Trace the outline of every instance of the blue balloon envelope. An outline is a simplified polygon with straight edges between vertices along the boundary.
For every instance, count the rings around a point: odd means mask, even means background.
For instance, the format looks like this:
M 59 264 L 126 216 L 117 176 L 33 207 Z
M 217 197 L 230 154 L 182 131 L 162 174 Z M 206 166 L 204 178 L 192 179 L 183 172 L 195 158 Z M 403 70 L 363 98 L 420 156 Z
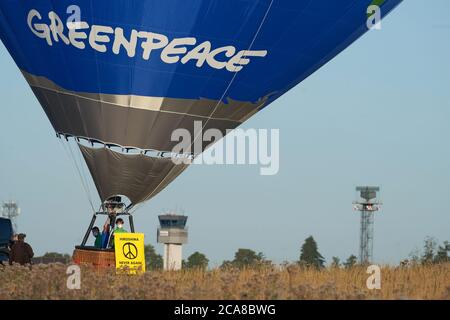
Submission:
M 370 6 L 378 5 L 382 18 L 396 7 L 402 0 L 258 0 L 135 0 L 131 1 L 109 0 L 1 0 L 0 5 L 0 37 L 34 92 L 58 135 L 102 143 L 101 149 L 80 144 L 80 149 L 86 161 L 102 200 L 118 194 L 127 196 L 135 204 L 153 197 L 185 169 L 187 165 L 177 164 L 160 154 L 165 151 L 171 151 L 177 143 L 170 137 L 175 129 L 186 129 L 194 136 L 194 122 L 200 121 L 204 130 L 215 128 L 224 133 L 235 128 L 299 83 L 333 58 L 367 31 L 367 21 L 372 18 Z M 152 157 L 142 153 L 134 154 L 113 150 L 114 146 L 128 150 L 154 151 L 160 156 Z

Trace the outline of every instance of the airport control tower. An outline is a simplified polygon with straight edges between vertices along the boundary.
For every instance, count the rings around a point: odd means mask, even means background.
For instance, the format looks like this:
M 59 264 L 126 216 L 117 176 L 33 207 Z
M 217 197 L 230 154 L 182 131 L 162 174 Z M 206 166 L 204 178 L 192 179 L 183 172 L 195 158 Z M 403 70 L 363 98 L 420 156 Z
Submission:
M 182 245 L 187 243 L 188 236 L 188 232 L 186 228 L 187 216 L 183 215 L 169 214 L 158 215 L 160 226 L 157 232 L 157 243 L 164 243 L 164 252 L 163 256 L 164 266 L 164 270 L 180 270 L 182 266 Z
M 373 250 L 373 233 L 374 213 L 380 209 L 381 202 L 379 201 L 377 193 L 380 191 L 380 187 L 366 186 L 359 186 L 355 188 L 359 194 L 356 201 L 353 202 L 353 210 L 360 212 L 361 216 L 360 238 L 359 259 L 360 264 L 367 264 L 372 262 Z

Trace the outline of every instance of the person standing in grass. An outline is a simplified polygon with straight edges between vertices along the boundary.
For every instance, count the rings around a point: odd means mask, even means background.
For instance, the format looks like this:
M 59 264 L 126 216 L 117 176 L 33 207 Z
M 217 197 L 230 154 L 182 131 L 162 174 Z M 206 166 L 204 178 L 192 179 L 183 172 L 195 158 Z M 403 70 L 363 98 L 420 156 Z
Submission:
M 15 243 L 18 241 L 18 234 L 14 234 L 11 238 L 8 244 L 8 250 L 11 251 L 12 247 L 14 244 Z
M 31 259 L 33 258 L 34 254 L 32 248 L 29 244 L 25 242 L 25 239 L 26 235 L 22 233 L 17 236 L 17 241 L 12 245 L 10 253 L 9 260 L 10 266 L 14 263 L 18 263 L 22 265 L 29 264 L 31 264 Z

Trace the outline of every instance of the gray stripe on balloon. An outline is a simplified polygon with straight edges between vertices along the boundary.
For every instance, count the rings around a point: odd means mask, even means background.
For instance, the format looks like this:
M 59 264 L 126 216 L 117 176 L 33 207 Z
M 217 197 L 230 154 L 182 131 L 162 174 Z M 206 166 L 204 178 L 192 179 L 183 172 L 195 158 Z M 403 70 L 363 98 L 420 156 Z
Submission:
M 45 111 L 56 132 L 76 136 L 96 139 L 107 144 L 114 144 L 122 146 L 163 151 L 171 150 L 179 142 L 170 140 L 172 132 L 177 129 L 182 128 L 187 129 L 194 137 L 194 121 L 203 121 L 209 119 L 204 129 L 205 131 L 211 128 L 219 129 L 224 136 L 228 130 L 236 128 L 266 105 L 269 95 L 260 99 L 256 102 L 239 101 L 228 98 L 227 103 L 221 102 L 214 112 L 212 118 L 208 117 L 219 101 L 210 99 L 185 99 L 131 95 L 106 94 L 78 92 L 64 89 L 45 77 L 38 76 L 22 71 L 22 72 Z M 206 142 L 201 146 L 205 149 L 208 143 Z M 153 124 L 150 132 L 148 124 Z M 149 132 L 146 136 L 142 132 Z

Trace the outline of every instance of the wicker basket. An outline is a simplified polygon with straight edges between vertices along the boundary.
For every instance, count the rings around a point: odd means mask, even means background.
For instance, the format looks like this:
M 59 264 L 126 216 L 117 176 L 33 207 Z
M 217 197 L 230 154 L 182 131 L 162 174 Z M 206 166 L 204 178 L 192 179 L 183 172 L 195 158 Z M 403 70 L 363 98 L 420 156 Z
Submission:
M 96 249 L 84 248 L 77 247 L 73 253 L 73 259 L 74 263 L 79 264 L 91 265 L 98 268 L 102 268 L 115 267 L 115 254 L 113 250 L 100 250 Z

